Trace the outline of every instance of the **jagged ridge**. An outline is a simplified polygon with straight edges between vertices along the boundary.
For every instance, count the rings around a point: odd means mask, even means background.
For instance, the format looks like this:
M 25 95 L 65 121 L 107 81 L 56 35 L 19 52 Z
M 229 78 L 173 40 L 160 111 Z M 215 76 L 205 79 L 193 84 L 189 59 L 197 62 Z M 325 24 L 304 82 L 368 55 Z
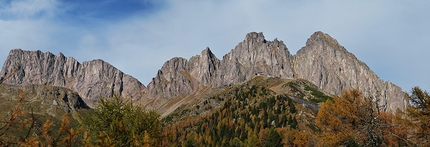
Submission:
M 257 74 L 286 78 L 300 78 L 308 80 L 330 94 L 339 95 L 345 89 L 358 88 L 363 91 L 366 96 L 375 98 L 383 108 L 393 111 L 398 108 L 403 109 L 406 105 L 401 88 L 389 82 L 384 82 L 364 63 L 356 58 L 353 54 L 349 52 L 332 37 L 322 32 L 315 32 L 308 40 L 305 47 L 299 50 L 296 55 L 292 56 L 283 42 L 276 39 L 273 41 L 267 41 L 262 33 L 251 32 L 247 34 L 244 40 L 240 43 L 220 60 L 213 55 L 207 47 L 200 55 L 192 57 L 189 61 L 182 58 L 174 58 L 166 62 L 156 76 L 148 86 L 148 91 L 152 97 L 161 97 L 168 98 L 177 96 L 181 94 L 189 94 L 203 86 L 219 86 L 239 83 L 248 79 Z M 203 58 L 206 60 L 195 60 L 195 58 Z M 199 70 L 191 70 L 200 67 Z M 157 91 L 163 91 L 162 95 Z
M 71 89 L 79 93 L 79 95 L 83 97 L 84 101 L 90 106 L 97 102 L 100 97 L 110 97 L 115 93 L 127 98 L 135 99 L 143 97 L 145 93 L 145 86 L 136 79 L 129 75 L 125 74 L 108 63 L 100 59 L 87 62 L 80 63 L 75 59 L 71 57 L 66 58 L 63 54 L 55 55 L 49 52 L 44 53 L 40 51 L 26 51 L 19 49 L 15 49 L 10 51 L 6 61 L 3 66 L 0 76 L 3 77 L 13 73 L 8 79 L 5 79 L 4 83 L 25 85 L 34 84 L 50 85 L 64 87 Z M 16 73 L 13 72 L 17 69 Z
M 384 82 L 364 63 L 359 60 L 342 46 L 332 37 L 322 32 L 315 32 L 308 40 L 303 48 L 298 51 L 296 55 L 291 55 L 284 43 L 275 39 L 271 41 L 266 40 L 263 33 L 250 32 L 246 35 L 245 39 L 220 60 L 214 55 L 208 47 L 202 51 L 200 55 L 194 56 L 188 60 L 180 57 L 173 58 L 165 63 L 148 85 L 147 89 L 137 79 L 125 74 L 109 64 L 101 60 L 94 60 L 81 64 L 71 57 L 67 58 L 60 53 L 57 57 L 51 53 L 34 52 L 17 49 L 11 51 L 1 71 L 0 76 L 4 77 L 18 68 L 18 72 L 4 82 L 14 84 L 40 84 L 66 87 L 78 92 L 90 106 L 95 103 L 101 95 L 108 97 L 115 93 L 119 94 L 126 98 L 141 99 L 143 103 L 156 109 L 169 99 L 194 93 L 205 87 L 216 87 L 240 83 L 256 75 L 264 75 L 285 78 L 300 78 L 308 80 L 330 94 L 339 95 L 343 89 L 358 88 L 364 92 L 366 96 L 374 97 L 387 110 L 403 109 L 406 105 L 401 88 L 389 82 Z

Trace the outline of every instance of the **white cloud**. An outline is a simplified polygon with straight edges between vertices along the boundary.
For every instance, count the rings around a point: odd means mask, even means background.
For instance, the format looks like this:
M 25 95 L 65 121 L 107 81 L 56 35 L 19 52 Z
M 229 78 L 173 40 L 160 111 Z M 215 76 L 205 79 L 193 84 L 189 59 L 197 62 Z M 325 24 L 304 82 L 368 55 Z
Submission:
M 15 48 L 23 48 L 42 49 L 46 47 L 49 43 L 50 34 L 50 30 L 46 30 L 45 28 L 48 24 L 40 21 L 18 20 L 14 20 L 10 21 L 0 21 L 0 33 L 1 31 L 0 38 L 1 50 L 4 51 L 9 50 Z
M 2 17 L 11 17 L 15 19 L 30 18 L 35 17 L 46 16 L 50 16 L 54 15 L 54 11 L 57 7 L 57 2 L 54 0 L 13 0 L 9 2 L 4 2 L 0 3 L 0 5 L 2 8 L 0 11 Z

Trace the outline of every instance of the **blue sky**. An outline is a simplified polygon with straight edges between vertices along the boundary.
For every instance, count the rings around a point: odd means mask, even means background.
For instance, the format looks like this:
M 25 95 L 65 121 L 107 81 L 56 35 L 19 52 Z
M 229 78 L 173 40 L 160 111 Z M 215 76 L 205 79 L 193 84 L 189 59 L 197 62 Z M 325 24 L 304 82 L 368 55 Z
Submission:
M 330 0 L 312 1 L 278 0 L 267 1 L 259 0 L 208 0 L 204 1 L 190 0 L 179 1 L 175 0 L 2 0 L 0 4 L 0 62 L 5 61 L 10 49 L 19 48 L 27 50 L 38 50 L 47 51 L 57 54 L 61 52 L 68 56 L 72 56 L 81 62 L 100 58 L 112 64 L 124 72 L 137 78 L 146 85 L 155 75 L 164 62 L 176 56 L 187 58 L 199 54 L 207 45 L 220 59 L 245 38 L 246 33 L 254 31 L 263 32 L 267 40 L 272 40 L 276 38 L 283 40 L 292 54 L 304 46 L 307 39 L 314 31 L 322 31 L 337 39 L 339 43 L 365 63 L 385 81 L 389 80 L 402 87 L 404 91 L 408 91 L 414 86 L 419 86 L 428 91 L 430 90 L 430 1 L 425 0 L 407 1 L 391 1 L 387 0 L 375 1 L 352 1 Z

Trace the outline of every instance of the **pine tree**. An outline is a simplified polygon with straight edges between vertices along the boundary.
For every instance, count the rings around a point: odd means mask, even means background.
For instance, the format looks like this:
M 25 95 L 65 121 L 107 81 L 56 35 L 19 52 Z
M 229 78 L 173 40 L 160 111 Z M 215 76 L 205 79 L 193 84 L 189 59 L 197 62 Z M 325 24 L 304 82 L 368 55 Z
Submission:
M 267 147 L 278 147 L 282 146 L 281 142 L 282 140 L 281 136 L 279 134 L 275 129 L 271 128 L 270 131 L 269 135 L 264 146 Z
M 288 98 L 288 102 L 289 112 L 292 113 L 296 113 L 297 111 L 297 110 L 293 102 L 290 98 Z

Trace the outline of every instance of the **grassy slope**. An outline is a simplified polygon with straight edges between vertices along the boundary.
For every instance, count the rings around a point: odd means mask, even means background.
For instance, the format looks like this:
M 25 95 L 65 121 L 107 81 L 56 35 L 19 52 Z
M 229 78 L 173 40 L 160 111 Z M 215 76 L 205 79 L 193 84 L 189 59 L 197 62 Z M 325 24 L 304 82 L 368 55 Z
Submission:
M 68 115 L 71 120 L 71 125 L 78 126 L 78 122 L 74 119 L 78 111 L 84 111 L 84 109 L 73 108 L 72 103 L 67 98 L 78 97 L 77 93 L 74 92 L 68 89 L 57 87 L 52 86 L 38 85 L 20 86 L 16 85 L 0 84 L 0 118 L 2 118 L 1 122 L 5 122 L 6 120 L 10 118 L 11 112 L 17 106 L 20 101 L 22 102 L 20 107 L 22 111 L 26 112 L 25 116 L 21 116 L 24 118 L 29 118 L 34 114 L 36 121 L 36 126 L 40 127 L 48 118 L 56 124 L 60 124 L 62 120 L 64 114 Z

